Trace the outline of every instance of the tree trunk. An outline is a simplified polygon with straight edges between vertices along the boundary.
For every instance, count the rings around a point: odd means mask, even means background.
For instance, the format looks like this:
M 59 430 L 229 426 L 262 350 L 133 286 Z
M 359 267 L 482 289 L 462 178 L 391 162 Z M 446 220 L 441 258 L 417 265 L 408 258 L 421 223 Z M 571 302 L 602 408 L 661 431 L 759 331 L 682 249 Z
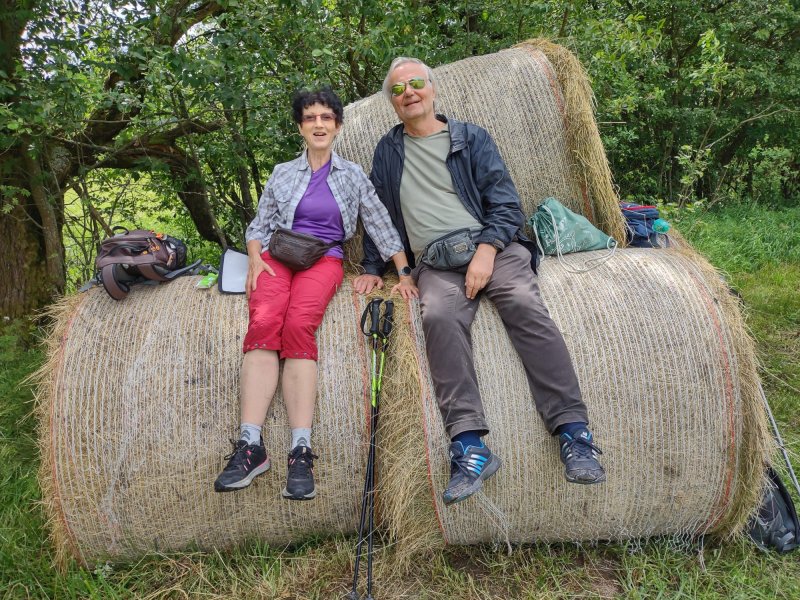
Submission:
M 45 246 L 41 225 L 38 221 L 38 215 L 28 199 L 21 194 L 12 200 L 10 212 L 0 211 L 0 237 L 4 251 L 3 260 L 0 260 L 0 317 L 16 318 L 30 313 L 48 304 L 59 294 L 64 292 L 48 276 Z

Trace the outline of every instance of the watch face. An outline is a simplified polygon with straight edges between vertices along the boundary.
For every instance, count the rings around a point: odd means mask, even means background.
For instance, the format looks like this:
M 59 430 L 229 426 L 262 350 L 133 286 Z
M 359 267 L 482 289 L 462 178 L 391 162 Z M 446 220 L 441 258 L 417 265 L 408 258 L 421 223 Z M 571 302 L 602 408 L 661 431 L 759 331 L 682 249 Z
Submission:
M 407 266 L 399 270 L 399 275 L 404 276 L 410 276 L 412 272 L 412 269 L 408 266 Z

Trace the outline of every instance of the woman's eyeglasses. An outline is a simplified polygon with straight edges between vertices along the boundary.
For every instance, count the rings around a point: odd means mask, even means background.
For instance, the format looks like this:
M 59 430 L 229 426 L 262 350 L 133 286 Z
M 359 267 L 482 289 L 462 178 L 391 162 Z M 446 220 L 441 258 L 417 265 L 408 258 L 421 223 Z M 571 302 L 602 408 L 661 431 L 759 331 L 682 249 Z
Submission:
M 408 84 L 412 89 L 417 90 L 423 89 L 426 85 L 426 79 L 417 77 L 408 80 L 407 82 L 399 82 L 392 85 L 390 89 L 392 96 L 398 96 L 404 93 Z
M 317 115 L 312 115 L 308 114 L 302 116 L 302 123 L 315 123 L 319 117 L 324 122 L 330 122 L 335 120 L 336 118 L 335 114 L 331 113 L 324 113 Z

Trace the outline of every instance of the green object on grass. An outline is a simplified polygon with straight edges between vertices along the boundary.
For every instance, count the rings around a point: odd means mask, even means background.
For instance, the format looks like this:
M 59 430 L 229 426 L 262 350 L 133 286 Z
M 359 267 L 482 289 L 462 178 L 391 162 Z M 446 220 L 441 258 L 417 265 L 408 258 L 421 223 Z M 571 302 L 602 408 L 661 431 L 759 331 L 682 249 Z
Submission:
M 576 252 L 609 249 L 617 245 L 616 241 L 592 225 L 586 218 L 571 211 L 554 198 L 550 197 L 545 199 L 534 214 L 528 220 L 528 224 L 534 229 L 540 249 L 546 255 L 561 255 Z

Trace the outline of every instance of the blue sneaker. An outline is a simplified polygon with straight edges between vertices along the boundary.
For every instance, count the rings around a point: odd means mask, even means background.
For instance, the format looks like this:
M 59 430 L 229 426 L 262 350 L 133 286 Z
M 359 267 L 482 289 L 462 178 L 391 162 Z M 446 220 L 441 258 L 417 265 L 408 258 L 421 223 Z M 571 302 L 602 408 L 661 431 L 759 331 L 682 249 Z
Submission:
M 582 484 L 593 484 L 602 482 L 606 480 L 605 471 L 596 457 L 603 453 L 593 442 L 593 435 L 586 429 L 581 429 L 574 438 L 567 433 L 563 433 L 559 436 L 560 448 L 560 457 L 565 466 L 565 476 L 568 482 Z
M 483 481 L 491 477 L 501 467 L 501 460 L 485 446 L 478 448 L 469 445 L 465 450 L 460 442 L 452 442 L 449 448 L 451 463 L 451 477 L 448 485 L 443 494 L 443 498 L 446 505 L 461 502 L 482 488 Z

